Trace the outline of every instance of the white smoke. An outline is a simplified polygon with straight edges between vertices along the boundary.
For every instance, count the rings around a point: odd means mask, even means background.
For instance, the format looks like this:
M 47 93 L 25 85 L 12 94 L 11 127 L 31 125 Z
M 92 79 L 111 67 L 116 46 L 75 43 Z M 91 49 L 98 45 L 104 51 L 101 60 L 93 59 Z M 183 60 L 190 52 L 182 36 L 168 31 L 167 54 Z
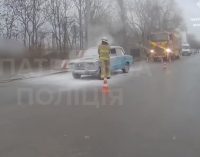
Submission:
M 109 32 L 105 26 L 100 26 L 102 25 L 96 26 L 98 25 L 92 25 L 94 26 L 90 26 L 89 31 L 89 44 L 88 42 L 89 47 L 91 47 L 96 46 L 100 44 L 102 38 L 105 37 L 107 38 L 110 44 L 114 44 L 114 40 L 112 36 Z

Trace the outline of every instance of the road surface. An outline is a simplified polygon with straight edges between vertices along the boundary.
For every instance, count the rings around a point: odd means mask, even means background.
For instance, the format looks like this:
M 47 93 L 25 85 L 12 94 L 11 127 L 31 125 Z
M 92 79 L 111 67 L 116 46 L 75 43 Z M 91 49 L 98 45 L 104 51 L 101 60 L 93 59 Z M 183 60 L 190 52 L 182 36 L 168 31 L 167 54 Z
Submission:
M 163 69 L 163 65 L 159 63 L 147 63 L 143 62 L 135 64 L 129 74 L 124 74 L 116 73 L 110 81 L 111 92 L 110 96 L 104 96 L 101 92 L 102 81 L 87 77 L 80 80 L 74 80 L 70 73 L 54 75 L 46 77 L 17 81 L 5 84 L 0 84 L 0 157 L 199 157 L 200 155 L 200 67 L 200 56 L 191 56 L 167 65 L 167 69 Z

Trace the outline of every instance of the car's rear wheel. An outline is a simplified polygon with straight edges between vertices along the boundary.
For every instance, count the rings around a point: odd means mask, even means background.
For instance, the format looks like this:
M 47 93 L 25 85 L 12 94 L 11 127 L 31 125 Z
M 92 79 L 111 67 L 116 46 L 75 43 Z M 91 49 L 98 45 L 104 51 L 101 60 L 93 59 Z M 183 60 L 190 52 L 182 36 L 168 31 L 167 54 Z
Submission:
M 73 77 L 76 79 L 80 79 L 81 77 L 81 75 L 79 74 L 74 74 L 73 72 Z
M 130 64 L 128 63 L 127 62 L 125 66 L 123 70 L 122 68 L 123 73 L 128 73 L 130 69 Z

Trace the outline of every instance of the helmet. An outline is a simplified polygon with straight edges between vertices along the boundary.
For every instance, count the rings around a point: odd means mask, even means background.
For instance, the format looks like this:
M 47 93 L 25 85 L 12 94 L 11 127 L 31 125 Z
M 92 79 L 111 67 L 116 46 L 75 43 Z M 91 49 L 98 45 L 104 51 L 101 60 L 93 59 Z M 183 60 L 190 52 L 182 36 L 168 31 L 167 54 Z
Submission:
M 108 40 L 105 36 L 104 38 L 103 36 L 102 41 L 108 43 Z

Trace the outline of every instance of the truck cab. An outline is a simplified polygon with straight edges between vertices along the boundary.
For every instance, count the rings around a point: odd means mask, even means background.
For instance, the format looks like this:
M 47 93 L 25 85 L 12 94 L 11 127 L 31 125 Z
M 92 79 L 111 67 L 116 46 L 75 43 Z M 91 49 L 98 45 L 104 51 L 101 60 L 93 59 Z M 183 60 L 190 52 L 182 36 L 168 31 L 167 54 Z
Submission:
M 152 34 L 148 37 L 149 43 L 149 50 L 148 54 L 149 54 L 151 60 L 153 60 L 158 59 L 163 61 L 164 59 L 169 60 L 173 59 L 178 58 L 180 57 L 181 47 L 181 41 L 180 37 L 178 33 L 170 32 L 153 32 L 155 33 L 150 33 Z

